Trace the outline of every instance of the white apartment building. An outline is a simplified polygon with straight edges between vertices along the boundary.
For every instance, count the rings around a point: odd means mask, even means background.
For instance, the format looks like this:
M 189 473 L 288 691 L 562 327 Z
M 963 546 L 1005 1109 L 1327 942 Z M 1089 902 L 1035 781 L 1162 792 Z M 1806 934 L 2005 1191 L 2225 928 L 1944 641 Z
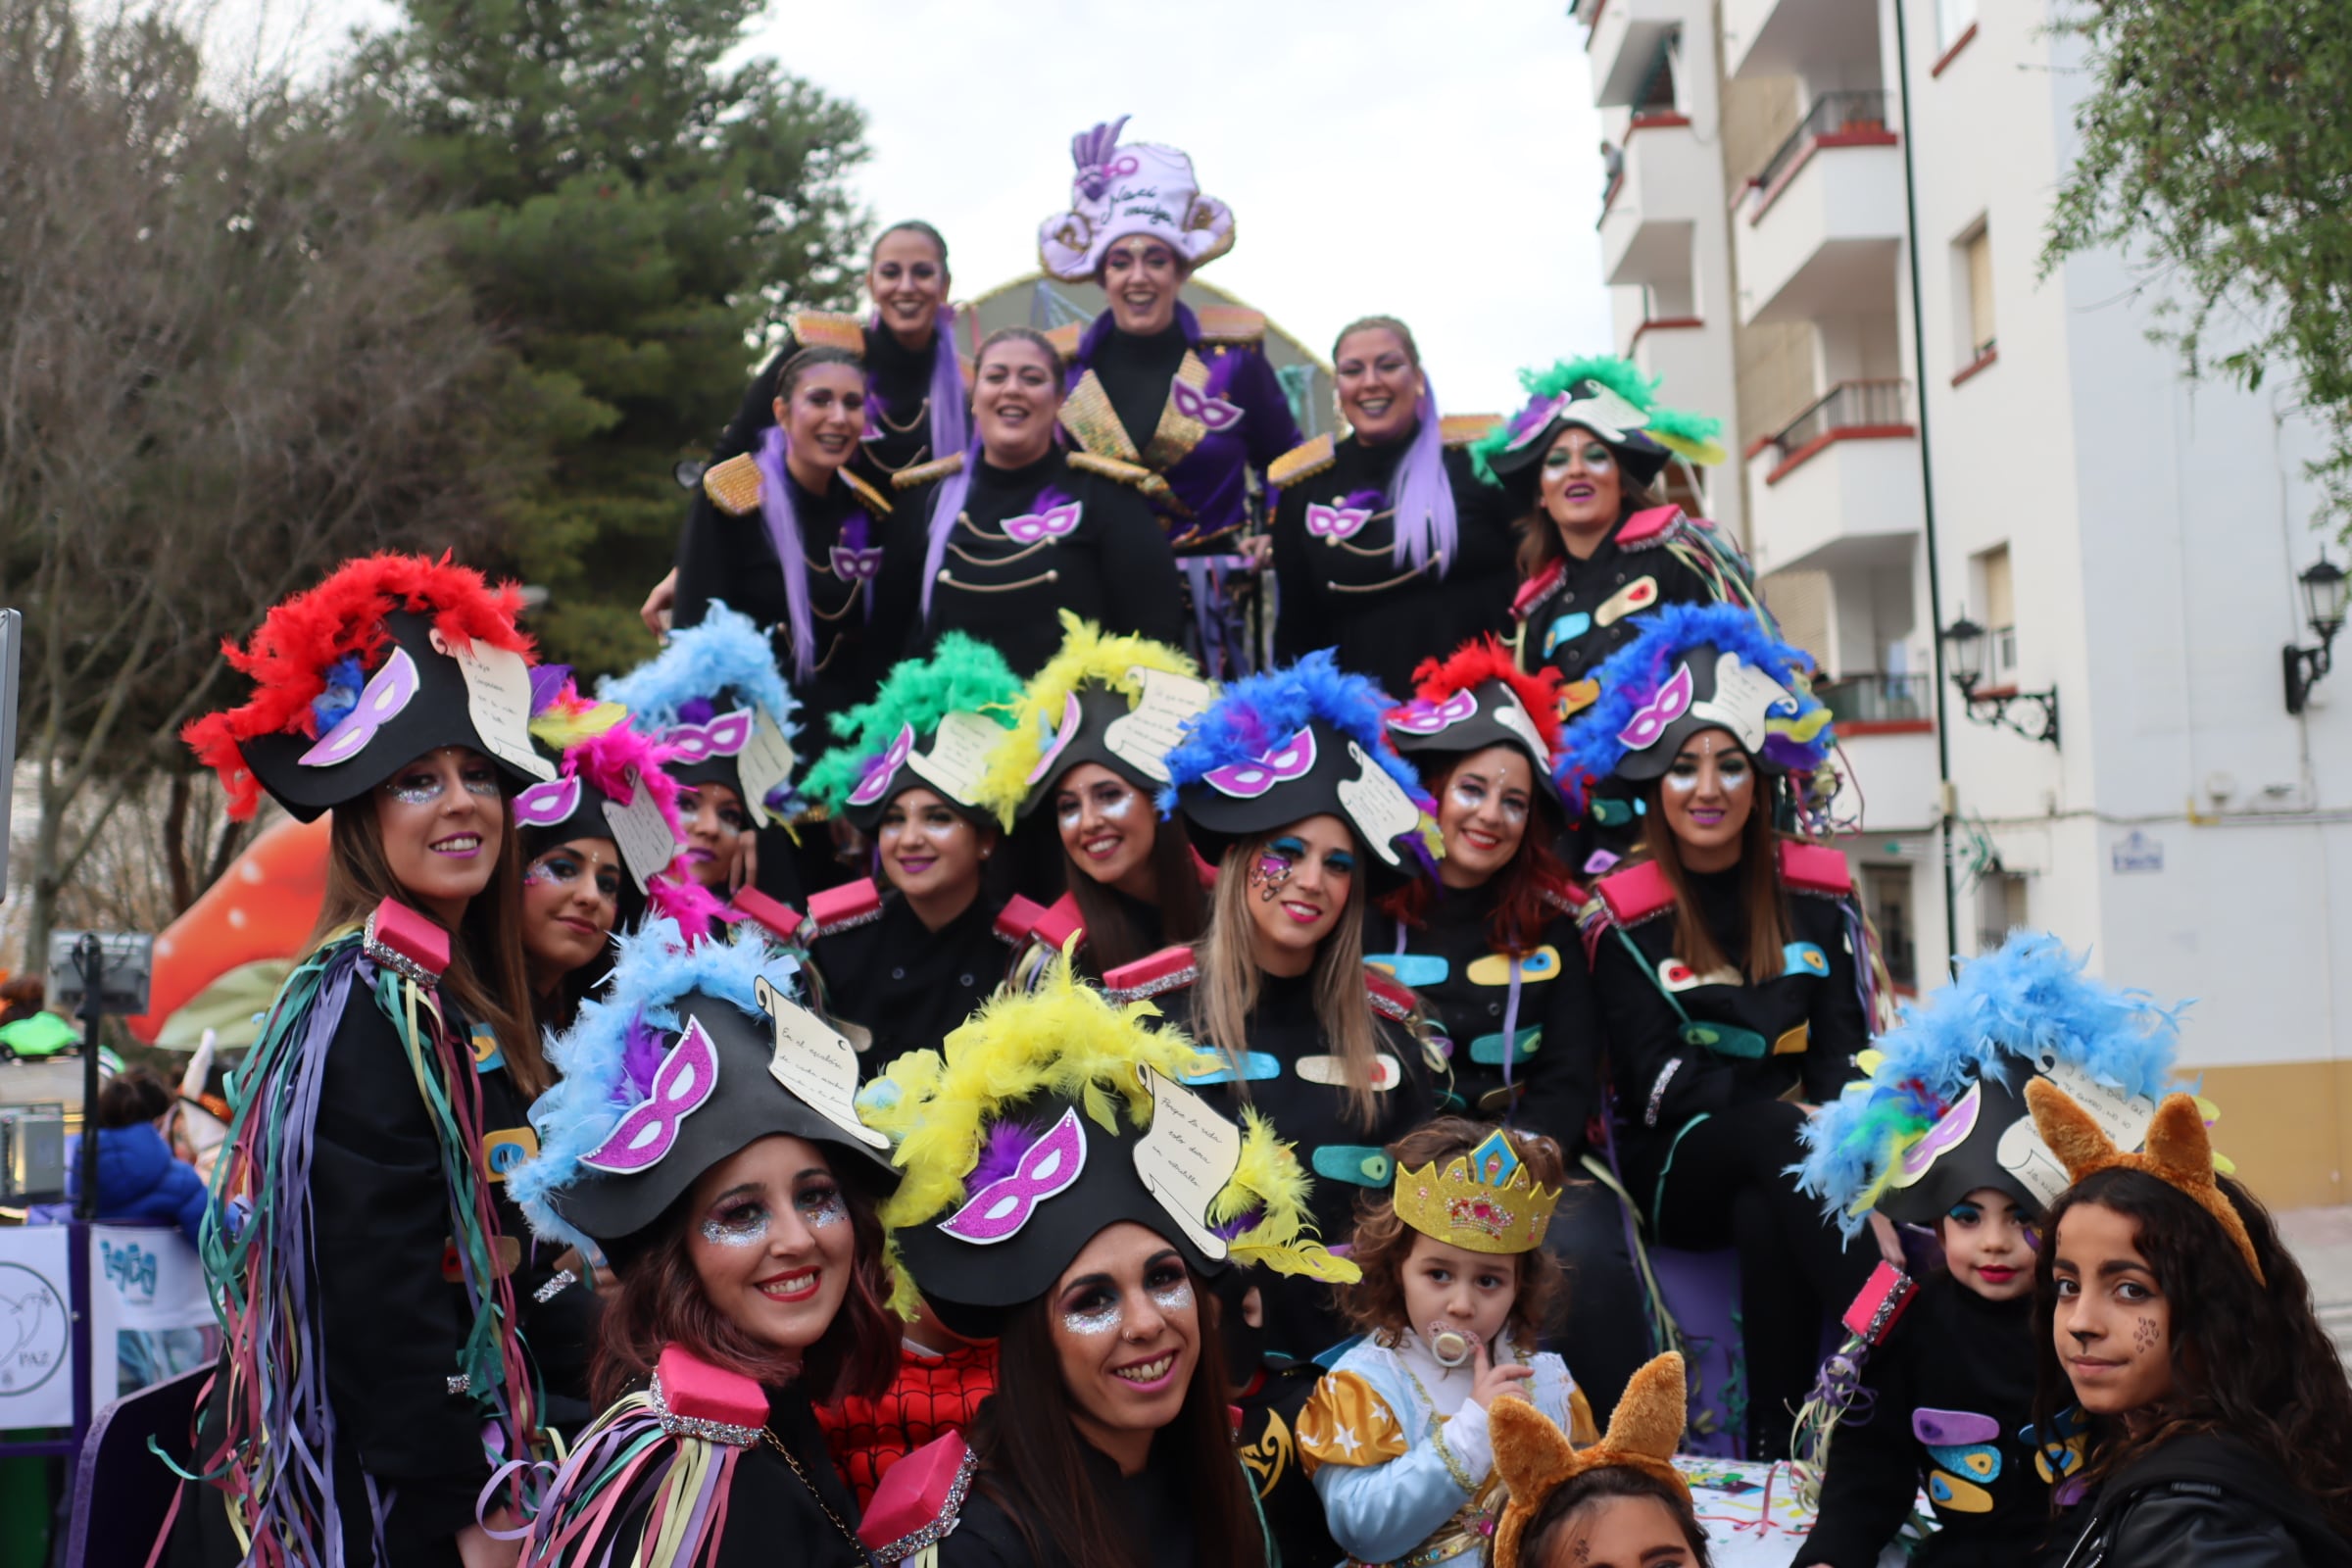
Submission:
M 2019 923 L 2054 930 L 2111 981 L 2195 1002 L 2183 1060 L 2223 1111 L 2215 1141 L 2274 1206 L 2352 1201 L 2352 996 L 2337 993 L 2352 977 L 2352 671 L 2320 680 L 2299 715 L 2288 711 L 2283 649 L 2318 646 L 2299 576 L 2323 558 L 2315 490 L 2301 472 L 2318 442 L 2285 394 L 2186 381 L 2171 349 L 2147 342 L 2148 297 L 2120 255 L 2084 256 L 2039 275 L 2050 203 L 2077 142 L 2073 108 L 2087 88 L 2076 42 L 2049 34 L 2049 0 L 1574 0 L 1614 167 L 1597 226 L 1619 351 L 1663 379 L 1668 403 L 1721 416 L 1735 462 L 1706 477 L 1704 504 L 1745 543 L 1787 633 L 1818 657 L 1844 741 L 1857 828 L 1845 841 L 1901 979 L 1933 987 L 1952 953 L 1978 953 Z M 1983 627 L 1976 704 L 1936 685 L 1937 633 L 1964 619 Z M 1943 855 L 1957 895 L 1948 945 Z

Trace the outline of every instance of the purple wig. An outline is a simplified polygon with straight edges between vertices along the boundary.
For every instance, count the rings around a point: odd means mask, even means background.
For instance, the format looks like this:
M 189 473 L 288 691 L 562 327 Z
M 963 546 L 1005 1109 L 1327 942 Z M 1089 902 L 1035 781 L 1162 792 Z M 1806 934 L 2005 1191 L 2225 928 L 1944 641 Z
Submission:
M 970 437 L 963 375 L 954 343 L 955 307 L 943 306 L 936 316 L 931 352 L 931 371 L 928 389 L 929 452 L 934 459 L 964 449 Z M 868 372 L 865 389 L 870 407 L 884 407 Z M 886 331 L 878 308 L 868 320 L 868 332 Z
M 1401 566 L 1408 559 L 1416 568 L 1425 565 L 1435 550 L 1442 577 L 1453 559 L 1457 541 L 1457 513 L 1446 467 L 1440 417 L 1433 388 L 1424 372 L 1422 390 L 1416 402 L 1417 432 L 1392 477 L 1390 501 L 1394 509 L 1393 564 Z
M 809 601 L 808 566 L 785 461 L 787 437 L 781 424 L 764 429 L 754 462 L 761 476 L 760 509 L 782 572 L 791 626 L 796 680 L 807 681 L 813 669 L 815 659 L 815 635 Z

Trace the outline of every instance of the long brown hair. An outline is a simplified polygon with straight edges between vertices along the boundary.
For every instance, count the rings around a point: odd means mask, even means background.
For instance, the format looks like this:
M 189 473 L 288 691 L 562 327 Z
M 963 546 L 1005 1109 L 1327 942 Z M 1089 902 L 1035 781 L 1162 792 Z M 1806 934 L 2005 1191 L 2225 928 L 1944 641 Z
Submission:
M 1751 808 L 1740 835 L 1740 898 L 1747 914 L 1747 944 L 1740 965 L 1750 982 L 1781 974 L 1791 922 L 1779 873 L 1779 836 L 1772 823 L 1772 805 L 1759 773 L 1751 772 Z M 1674 953 L 1702 976 L 1732 962 L 1690 893 L 1680 845 L 1662 809 L 1660 785 L 1653 782 L 1644 789 L 1643 843 L 1648 857 L 1658 865 L 1675 897 Z
M 1083 1564 L 1090 1568 L 1142 1568 L 1121 1539 L 1088 1470 L 1052 1329 L 1052 1292 L 1017 1309 L 999 1342 L 1000 1362 L 998 1387 L 972 1428 L 972 1444 L 981 1461 L 976 1485 L 1002 1505 L 1038 1560 Z M 1263 1565 L 1264 1538 L 1234 1443 L 1228 1410 L 1231 1395 L 1219 1339 L 1208 1317 L 1209 1289 L 1195 1277 L 1194 1296 L 1202 1305 L 1198 1360 L 1179 1414 L 1152 1445 L 1152 1463 L 1181 1466 L 1179 1491 L 1189 1501 L 1197 1528 L 1195 1561 L 1224 1565 Z
M 1363 1278 L 1341 1292 L 1341 1309 L 1353 1326 L 1367 1334 L 1413 1328 L 1406 1315 L 1402 1274 L 1419 1232 L 1399 1218 L 1389 1191 L 1359 1193 L 1349 1254 Z M 1511 1255 L 1517 1264 L 1516 1294 L 1506 1321 L 1510 1333 L 1531 1350 L 1552 1326 L 1564 1280 L 1564 1266 L 1546 1246 Z M 1398 1170 L 1419 1170 L 1435 1163 L 1440 1168 L 1466 1155 L 1497 1127 L 1457 1116 L 1441 1116 L 1419 1127 L 1388 1147 L 1391 1159 Z M 1565 1161 L 1558 1144 L 1549 1137 L 1507 1127 L 1503 1130 L 1535 1185 L 1559 1190 L 1565 1183 Z
M 2259 1283 L 2218 1222 L 2184 1194 L 2145 1172 L 2119 1168 L 2092 1173 L 2061 1195 L 2047 1216 L 2035 1264 L 2034 1334 L 2038 1369 L 2034 1421 L 2046 1433 L 2057 1412 L 2078 1402 L 2054 1345 L 2055 1265 L 2060 1222 L 2078 1203 L 2103 1206 L 2136 1223 L 2136 1249 L 2146 1259 L 2170 1312 L 2171 1396 L 2135 1423 L 2095 1417 L 2086 1478 L 2092 1485 L 2180 1437 L 2214 1432 L 2237 1438 L 2316 1501 L 2337 1532 L 2352 1539 L 2352 1387 L 2314 1307 L 2307 1277 L 2279 1239 L 2268 1211 L 2235 1180 L 2220 1176 L 2218 1185 L 2244 1224 L 2268 1284 Z
M 1521 581 L 1531 580 L 1567 554 L 1556 524 L 1542 506 L 1540 480 L 1529 510 L 1513 523 L 1518 536 L 1516 563 Z M 1664 497 L 1652 486 L 1635 484 L 1620 463 L 1621 500 L 1618 524 L 1638 512 L 1667 504 Z
M 885 1304 L 890 1288 L 883 1262 L 884 1237 L 873 1198 L 864 1185 L 834 1171 L 851 1219 L 854 1246 L 852 1274 L 842 1304 L 818 1340 L 795 1360 L 749 1335 L 719 1312 L 704 1289 L 688 1249 L 695 1192 L 683 1192 L 642 1234 L 649 1239 L 618 1265 L 619 1290 L 603 1311 L 592 1372 L 592 1395 L 599 1406 L 608 1406 L 652 1373 L 665 1345 L 677 1344 L 704 1361 L 772 1386 L 797 1381 L 813 1402 L 827 1403 L 849 1396 L 877 1397 L 889 1387 L 898 1370 L 903 1323 Z M 830 1170 L 837 1164 L 831 1151 L 819 1149 Z
M 502 798 L 503 832 L 493 874 L 482 892 L 470 899 L 452 941 L 450 962 L 440 985 L 468 1022 L 489 1027 L 497 1039 L 512 1078 L 526 1099 L 535 1098 L 553 1083 L 532 1019 L 532 999 L 521 941 L 521 855 L 511 798 Z M 326 890 L 318 920 L 305 949 L 306 956 L 342 929 L 361 924 L 385 899 L 392 899 L 438 922 L 397 879 L 384 850 L 375 792 L 332 809 Z
M 1151 856 L 1165 946 L 1197 941 L 1207 925 L 1208 913 L 1189 837 L 1180 815 L 1156 820 Z M 1111 890 L 1082 870 L 1063 845 L 1061 851 L 1065 883 L 1086 925 L 1089 961 L 1098 974 L 1149 956 L 1144 941 Z
M 1248 908 L 1250 867 L 1272 840 L 1290 830 L 1288 826 L 1232 843 L 1223 854 L 1204 934 L 1195 945 L 1197 968 L 1195 1023 L 1197 1036 L 1225 1055 L 1244 1100 L 1250 1097 L 1243 1065 L 1248 1050 L 1248 1024 L 1257 1005 L 1264 977 L 1253 949 L 1254 926 Z M 1313 967 L 1315 1012 L 1321 1033 L 1345 1065 L 1350 1120 L 1367 1132 L 1379 1122 L 1378 1099 L 1374 1086 L 1378 1043 L 1363 974 L 1362 931 L 1367 876 L 1360 839 L 1356 840 L 1359 866 L 1338 921 L 1318 947 Z

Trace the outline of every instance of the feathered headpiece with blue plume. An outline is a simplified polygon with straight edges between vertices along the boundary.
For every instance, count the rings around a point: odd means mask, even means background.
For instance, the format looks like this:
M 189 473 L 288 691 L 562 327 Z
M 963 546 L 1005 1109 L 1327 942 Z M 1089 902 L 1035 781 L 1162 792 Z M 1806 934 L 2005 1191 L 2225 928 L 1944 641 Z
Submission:
M 599 696 L 629 709 L 642 728 L 658 733 L 681 722 L 705 722 L 725 699 L 769 712 L 790 740 L 798 731 L 794 719 L 799 707 L 777 669 L 770 642 L 751 618 L 713 600 L 702 621 L 671 633 L 668 643 L 654 659 L 622 676 L 599 682 Z
M 1945 1186 L 1969 1182 L 2025 1168 L 2013 1150 L 2005 1167 L 1991 1152 L 2005 1147 L 2000 1135 L 2022 1116 L 2022 1089 L 2035 1071 L 2098 1085 L 2127 1101 L 2147 1099 L 2151 1110 L 2171 1075 L 2184 1004 L 2165 1007 L 2143 991 L 2116 989 L 2084 973 L 2082 961 L 2048 933 L 2020 930 L 1997 951 L 1967 961 L 1954 981 L 1904 1010 L 1902 1023 L 1860 1058 L 1871 1073 L 1807 1121 L 1801 1131 L 1808 1152 L 1797 1170 L 1800 1188 L 1823 1199 L 1824 1208 L 1850 1235 L 1906 1173 L 1906 1156 L 1957 1160 L 1962 1172 Z M 1980 1083 L 1997 1086 L 1965 1127 L 1947 1128 L 1937 1149 L 1924 1150 L 1930 1135 Z M 1973 1155 L 1961 1148 L 1972 1141 L 1983 1145 Z
M 1214 705 L 1188 725 L 1184 740 L 1166 757 L 1171 779 L 1156 801 L 1163 815 L 1178 808 L 1178 792 L 1222 766 L 1254 760 L 1316 718 L 1357 741 L 1407 795 L 1427 805 L 1417 773 L 1388 743 L 1383 714 L 1396 703 L 1370 678 L 1341 670 L 1332 650 L 1310 652 L 1296 662 L 1226 685 Z
M 1768 634 L 1752 611 L 1734 605 L 1668 605 L 1640 617 L 1640 633 L 1593 671 L 1601 695 L 1569 724 L 1553 774 L 1573 809 L 1580 809 L 1592 786 L 1615 774 L 1637 781 L 1661 776 L 1688 735 L 1709 727 L 1728 729 L 1762 766 L 1807 778 L 1825 763 L 1837 746 L 1830 711 L 1810 691 L 1811 657 Z M 1742 685 L 1720 690 L 1724 656 L 1735 656 L 1745 671 L 1763 676 L 1778 691 Z M 1686 657 L 1700 648 L 1713 648 L 1716 659 L 1692 662 Z

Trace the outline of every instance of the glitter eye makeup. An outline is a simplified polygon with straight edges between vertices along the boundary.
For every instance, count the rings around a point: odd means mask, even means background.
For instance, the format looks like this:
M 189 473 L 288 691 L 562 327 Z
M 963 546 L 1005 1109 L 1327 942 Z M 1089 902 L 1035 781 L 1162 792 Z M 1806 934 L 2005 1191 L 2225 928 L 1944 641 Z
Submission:
M 498 777 L 495 770 L 486 766 L 465 768 L 462 774 L 463 787 L 470 794 L 480 797 L 496 797 L 500 792 Z
M 768 1210 L 761 1204 L 741 1204 L 705 1218 L 700 1228 L 703 1239 L 710 1245 L 734 1248 L 758 1246 L 765 1241 L 769 1226 Z
M 580 872 L 579 865 L 566 855 L 552 854 L 531 862 L 525 869 L 523 880 L 526 885 L 540 886 L 568 884 L 576 880 Z
M 1104 1293 L 1090 1292 L 1071 1306 L 1062 1317 L 1063 1326 L 1069 1333 L 1086 1336 L 1097 1336 L 1117 1330 L 1123 1315 L 1119 1299 Z
M 821 1228 L 845 1221 L 849 1218 L 846 1204 L 839 1189 L 825 1188 L 804 1193 L 797 1201 L 807 1224 L 813 1228 Z
M 1544 463 L 1544 468 L 1556 470 L 1566 468 L 1572 460 L 1572 454 L 1566 450 L 1556 448 L 1546 453 Z
M 1582 454 L 1586 466 L 1592 469 L 1603 469 L 1613 466 L 1614 461 L 1613 455 L 1606 446 L 1597 443 L 1587 448 Z
M 1155 1307 L 1163 1313 L 1173 1314 L 1191 1310 L 1195 1304 L 1194 1293 L 1189 1278 L 1178 1278 L 1174 1282 L 1150 1291 L 1150 1298 Z
M 1324 864 L 1327 872 L 1335 876 L 1351 877 L 1356 869 L 1356 861 L 1352 854 L 1342 852 L 1335 852 L 1327 856 Z
M 383 787 L 391 797 L 407 806 L 423 806 L 439 799 L 444 792 L 444 782 L 438 774 L 416 774 L 393 778 Z

